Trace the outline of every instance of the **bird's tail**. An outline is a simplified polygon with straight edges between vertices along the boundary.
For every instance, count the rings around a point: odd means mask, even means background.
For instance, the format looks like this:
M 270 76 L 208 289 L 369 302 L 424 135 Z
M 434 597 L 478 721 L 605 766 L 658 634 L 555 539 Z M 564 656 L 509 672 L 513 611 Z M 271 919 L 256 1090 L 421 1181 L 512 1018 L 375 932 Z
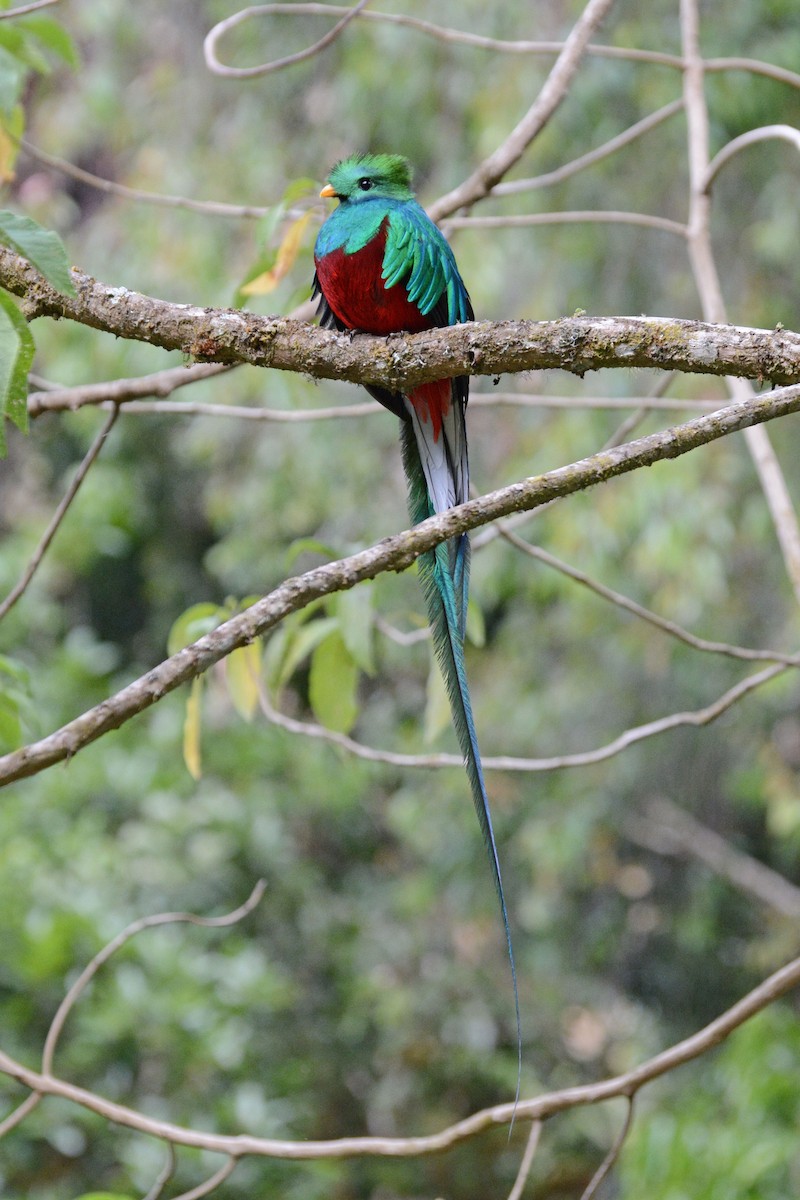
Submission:
M 521 1022 L 516 967 L 499 861 L 473 717 L 464 659 L 464 635 L 466 622 L 470 549 L 467 535 L 462 533 L 419 557 L 419 572 L 426 600 L 434 646 L 447 689 L 455 728 L 463 755 L 475 806 L 489 858 L 500 907 L 511 972 L 515 1006 L 518 1058 L 517 1101 L 519 1097 L 521 1073 Z M 409 493 L 409 509 L 412 522 L 416 524 L 439 511 L 432 498 L 433 489 L 425 471 L 422 457 L 428 450 L 426 442 L 419 446 L 422 433 L 418 420 L 403 420 L 401 424 L 402 451 Z M 466 437 L 463 427 L 463 411 L 459 407 L 454 414 L 462 426 L 464 476 L 454 502 L 466 499 Z

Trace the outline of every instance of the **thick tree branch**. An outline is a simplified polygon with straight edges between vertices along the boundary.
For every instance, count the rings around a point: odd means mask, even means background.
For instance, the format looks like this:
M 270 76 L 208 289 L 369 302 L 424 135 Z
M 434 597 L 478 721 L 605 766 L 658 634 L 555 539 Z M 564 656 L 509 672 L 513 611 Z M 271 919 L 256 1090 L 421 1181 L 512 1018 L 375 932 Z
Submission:
M 236 649 L 268 631 L 290 613 L 302 609 L 313 599 L 352 587 L 383 572 L 404 570 L 422 553 L 450 537 L 512 513 L 531 510 L 549 502 L 658 461 L 676 457 L 733 432 L 800 410 L 800 384 L 728 407 L 683 424 L 601 452 L 572 464 L 512 485 L 426 520 L 411 530 L 385 538 L 375 546 L 285 581 L 268 596 L 167 660 L 116 694 L 40 741 L 0 758 L 0 786 L 36 773 L 75 754 L 79 750 L 147 708 Z
M 800 335 L 781 329 L 770 331 L 653 317 L 576 317 L 544 322 L 521 321 L 481 322 L 383 338 L 334 333 L 286 317 L 265 317 L 241 310 L 204 308 L 173 303 L 100 282 L 76 270 L 71 273 L 79 294 L 74 298 L 57 293 L 25 259 L 0 247 L 0 286 L 23 298 L 23 309 L 30 320 L 43 316 L 68 319 L 118 336 L 181 352 L 199 360 L 229 364 L 243 362 L 325 378 L 376 384 L 395 390 L 435 379 L 463 375 L 490 375 L 542 369 L 560 369 L 581 375 L 594 369 L 639 367 L 748 378 L 786 385 L 800 379 Z

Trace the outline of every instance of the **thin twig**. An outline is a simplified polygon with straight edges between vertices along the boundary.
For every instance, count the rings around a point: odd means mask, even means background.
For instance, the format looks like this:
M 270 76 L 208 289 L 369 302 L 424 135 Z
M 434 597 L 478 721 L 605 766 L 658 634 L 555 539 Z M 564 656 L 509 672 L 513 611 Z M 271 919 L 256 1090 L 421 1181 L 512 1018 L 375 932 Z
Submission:
M 230 67 L 221 63 L 217 56 L 217 44 L 225 33 L 262 11 L 260 6 L 248 7 L 221 21 L 211 29 L 204 41 L 204 54 L 206 66 L 215 74 L 231 78 L 250 78 L 266 75 L 307 60 L 319 54 L 339 37 L 346 27 L 364 8 L 369 0 L 359 0 L 329 32 L 312 45 L 285 57 L 255 66 L 243 68 Z
M 708 166 L 702 190 L 707 193 L 722 167 L 743 149 L 761 142 L 773 140 L 785 140 L 800 151 L 800 130 L 784 124 L 776 124 L 751 130 L 733 139 L 725 145 Z
M 573 27 L 536 99 L 528 111 L 500 145 L 456 188 L 439 199 L 429 210 L 432 219 L 439 221 L 462 207 L 469 206 L 485 197 L 519 160 L 534 139 L 545 126 L 566 96 L 586 53 L 590 38 L 611 8 L 613 0 L 589 0 L 580 17 Z
M 580 1200 L 594 1200 L 600 1187 L 612 1169 L 618 1158 L 622 1147 L 631 1127 L 634 1108 L 634 1093 L 626 1097 L 627 1105 L 625 1120 L 606 1156 L 582 1195 Z
M 421 628 L 408 631 L 398 629 L 378 614 L 374 618 L 375 628 L 392 642 L 401 646 L 408 647 L 430 639 L 430 630 L 427 625 Z
M 185 403 L 178 401 L 133 401 L 124 405 L 125 415 L 161 415 L 227 418 L 249 421 L 290 424 L 353 418 L 386 414 L 386 408 L 375 401 L 358 402 L 350 405 L 331 406 L 317 409 L 273 409 L 261 407 L 194 403 Z
M 0 12 L 0 20 L 11 18 L 27 14 L 43 8 L 51 6 L 60 2 L 60 0 L 31 0 L 31 2 L 24 4 L 10 10 Z
M 159 206 L 186 210 L 212 216 L 235 218 L 260 219 L 270 211 L 269 207 L 237 205 L 223 202 L 198 200 L 181 196 L 153 192 L 124 185 L 89 172 L 63 159 L 50 154 L 35 146 L 23 138 L 19 138 L 19 146 L 29 157 L 49 168 L 100 191 L 130 200 Z
M 669 233 L 685 239 L 687 232 L 686 226 L 671 219 L 649 214 L 621 211 L 576 210 L 570 211 L 566 211 L 500 216 L 459 217 L 448 218 L 445 224 L 446 231 L 473 228 L 521 228 L 546 225 L 594 223 L 601 224 L 628 224 Z
M 781 663 L 786 666 L 800 667 L 800 654 L 789 654 L 769 649 L 758 649 L 700 638 L 677 624 L 648 609 L 621 593 L 595 580 L 584 572 L 566 563 L 542 548 L 526 541 L 508 529 L 506 522 L 498 521 L 497 526 L 502 537 L 523 553 L 553 568 L 616 606 L 621 608 L 670 636 L 699 651 L 726 656 L 741 661 Z
M 221 917 L 202 917 L 188 912 L 166 912 L 139 919 L 131 923 L 102 948 L 90 961 L 67 991 L 57 1010 L 49 1028 L 44 1047 L 42 1061 L 42 1072 L 48 1076 L 51 1072 L 57 1043 L 68 1015 L 100 968 L 124 945 L 143 930 L 178 923 L 186 923 L 205 928 L 224 928 L 239 922 L 252 912 L 263 896 L 266 885 L 263 880 L 258 880 L 246 902 Z
M 611 741 L 592 750 L 539 758 L 498 755 L 482 756 L 482 764 L 485 770 L 527 773 L 545 772 L 594 765 L 612 758 L 638 743 L 684 726 L 697 728 L 710 724 L 751 693 L 778 677 L 787 670 L 786 666 L 776 664 L 737 683 L 708 705 L 700 709 L 673 713 L 644 724 L 628 728 Z M 314 723 L 302 721 L 276 710 L 265 693 L 260 700 L 262 711 L 271 723 L 291 733 L 334 745 L 360 759 L 405 768 L 443 769 L 463 766 L 463 759 L 456 755 L 444 753 L 417 755 L 376 749 L 339 732 Z
M 172 1177 L 176 1168 L 176 1156 L 174 1147 L 171 1143 L 167 1143 L 167 1156 L 165 1164 L 154 1182 L 154 1184 L 143 1198 L 143 1200 L 160 1200 L 165 1187 Z
M 742 57 L 709 58 L 703 62 L 706 71 L 716 73 L 734 71 L 741 71 L 762 76 L 788 85 L 796 89 L 800 89 L 800 74 L 782 67 L 761 61 Z
M 495 197 L 521 193 L 561 183 L 583 170 L 610 156 L 644 135 L 683 109 L 683 99 L 681 98 L 666 105 L 632 125 L 600 146 L 572 160 L 553 170 L 531 178 L 503 182 L 496 185 L 492 193 Z
M 688 855 L 698 860 L 746 894 L 754 897 L 774 911 L 795 921 L 800 915 L 800 888 L 765 864 L 734 847 L 724 838 L 664 796 L 646 805 L 643 816 L 634 814 L 627 818 L 623 827 L 624 834 L 639 845 L 661 855 Z
M 385 23 L 410 29 L 447 44 L 463 45 L 482 50 L 513 55 L 540 56 L 558 55 L 564 48 L 564 41 L 534 41 L 525 39 L 505 40 L 441 26 L 410 15 L 363 10 L 357 15 L 360 21 Z M 662 66 L 681 71 L 685 65 L 682 56 L 645 49 L 590 43 L 586 50 L 589 56 Z M 727 57 L 706 60 L 706 69 L 713 72 L 742 71 L 759 75 L 800 88 L 800 74 L 764 61 L 741 57 Z M 258 6 L 258 14 L 262 16 L 281 15 L 295 16 L 316 15 L 326 17 L 346 15 L 352 10 L 348 7 L 318 3 L 275 3 Z
M 540 1138 L 543 1123 L 539 1120 L 532 1122 L 524 1152 L 517 1175 L 507 1200 L 520 1200 L 531 1170 Z
M 733 1006 L 703 1028 L 627 1072 L 599 1082 L 566 1088 L 517 1103 L 511 1101 L 475 1112 L 464 1119 L 433 1134 L 414 1137 L 350 1137 L 326 1141 L 266 1139 L 247 1134 L 229 1135 L 200 1131 L 159 1120 L 50 1075 L 38 1074 L 0 1050 L 0 1071 L 34 1091 L 61 1098 L 100 1115 L 107 1121 L 179 1145 L 221 1153 L 239 1159 L 247 1155 L 288 1160 L 340 1159 L 358 1157 L 416 1157 L 443 1152 L 490 1129 L 509 1124 L 516 1110 L 516 1120 L 542 1121 L 558 1113 L 620 1097 L 630 1097 L 650 1082 L 700 1057 L 726 1040 L 735 1030 L 800 984 L 800 958 L 796 958 L 766 978 Z
M 170 368 L 144 376 L 111 380 L 71 387 L 50 386 L 30 393 L 28 397 L 28 416 L 35 418 L 47 413 L 62 411 L 76 411 L 85 406 L 117 405 L 127 404 L 134 399 L 152 396 L 167 397 L 180 388 L 227 372 L 235 368 L 227 365 L 211 363 L 197 363 L 188 365 Z
M 270 409 L 262 407 L 175 401 L 133 401 L 120 401 L 125 415 L 157 415 L 202 416 L 269 422 L 301 423 L 311 421 L 360 418 L 382 414 L 386 418 L 386 407 L 371 401 L 313 409 Z M 469 401 L 471 410 L 511 407 L 538 409 L 563 409 L 609 411 L 645 408 L 649 410 L 676 411 L 714 411 L 720 407 L 720 400 L 695 399 L 653 400 L 647 397 L 629 397 L 553 396 L 516 393 L 490 393 L 472 392 Z M 73 409 L 65 388 L 62 401 L 42 405 L 38 412 Z M 85 403 L 97 403 L 104 409 L 110 402 L 99 398 L 101 384 L 98 388 L 98 401 L 86 399 Z
M 56 509 L 32 556 L 20 579 L 0 605 L 0 621 L 4 618 L 14 605 L 23 595 L 31 581 L 88 472 L 99 454 L 109 433 L 117 418 L 119 409 L 115 406 L 109 414 L 101 429 L 95 438 L 74 476 L 65 494 Z
M 238 1161 L 236 1156 L 231 1155 L 219 1170 L 203 1183 L 194 1188 L 184 1192 L 174 1198 L 174 1200 L 200 1200 L 211 1193 L 233 1173 Z
M 710 229 L 710 196 L 708 190 L 710 167 L 709 140 L 709 122 L 704 89 L 704 65 L 699 46 L 699 14 L 697 0 L 680 0 L 680 15 L 682 45 L 685 62 L 684 77 L 684 97 L 687 122 L 690 191 L 688 244 L 691 264 L 705 319 L 714 322 L 726 322 L 727 315 L 712 245 Z M 765 429 L 752 429 L 745 432 L 745 440 L 757 471 L 777 535 L 787 573 L 796 598 L 800 604 L 800 526 L 783 472 Z M 745 379 L 733 378 L 727 384 L 730 396 L 737 401 L 745 401 L 754 394 L 751 386 Z
M 363 10 L 358 13 L 358 21 L 385 23 L 410 29 L 443 43 L 468 46 L 472 48 L 508 54 L 542 56 L 558 55 L 563 49 L 564 41 L 534 41 L 523 39 L 507 40 L 494 38 L 466 31 L 444 27 L 411 15 Z M 274 3 L 256 6 L 248 11 L 260 17 L 287 15 L 292 17 L 309 15 L 326 17 L 346 15 L 352 11 L 349 7 L 318 3 Z M 679 69 L 683 66 L 681 57 L 660 52 L 612 46 L 590 45 L 588 52 L 597 56 L 664 65 Z
M 0 1138 L 4 1137 L 8 1133 L 19 1125 L 38 1105 L 42 1098 L 41 1094 L 35 1091 L 29 1095 L 9 1114 L 0 1122 Z

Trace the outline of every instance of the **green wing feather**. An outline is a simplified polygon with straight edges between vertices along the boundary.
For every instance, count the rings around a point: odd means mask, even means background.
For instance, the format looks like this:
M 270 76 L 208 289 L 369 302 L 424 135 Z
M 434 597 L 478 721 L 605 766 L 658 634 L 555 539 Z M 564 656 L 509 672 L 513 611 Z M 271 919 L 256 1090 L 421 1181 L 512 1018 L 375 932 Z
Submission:
M 436 324 L 449 325 L 472 320 L 474 315 L 452 251 L 447 241 L 416 201 L 412 200 L 390 208 L 387 236 L 383 262 L 382 277 L 387 289 L 404 279 L 409 300 L 417 305 L 423 315 L 432 314 L 441 300 L 447 302 L 441 317 L 435 312 Z

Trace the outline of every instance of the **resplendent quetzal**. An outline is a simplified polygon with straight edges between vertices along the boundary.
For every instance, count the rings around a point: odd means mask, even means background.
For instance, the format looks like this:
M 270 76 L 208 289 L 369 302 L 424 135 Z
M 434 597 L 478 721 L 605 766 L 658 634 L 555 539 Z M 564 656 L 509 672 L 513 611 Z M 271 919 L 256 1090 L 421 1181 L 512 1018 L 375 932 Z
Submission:
M 403 331 L 414 332 L 473 320 L 473 310 L 449 243 L 413 197 L 409 161 L 395 154 L 365 154 L 348 157 L 335 165 L 320 196 L 340 201 L 319 232 L 315 247 L 314 296 L 321 295 L 319 313 L 322 326 L 382 335 Z M 498 856 L 471 707 L 463 651 L 469 579 L 469 541 L 463 533 L 420 557 L 419 565 L 435 647 L 449 696 L 453 717 L 497 889 L 511 969 L 516 1013 L 518 1053 L 521 1062 L 521 1029 L 515 963 Z M 400 418 L 403 460 L 408 483 L 410 516 L 414 524 L 468 500 L 469 479 L 465 417 L 469 386 L 468 376 L 425 383 L 406 394 L 368 385 L 369 393 Z

